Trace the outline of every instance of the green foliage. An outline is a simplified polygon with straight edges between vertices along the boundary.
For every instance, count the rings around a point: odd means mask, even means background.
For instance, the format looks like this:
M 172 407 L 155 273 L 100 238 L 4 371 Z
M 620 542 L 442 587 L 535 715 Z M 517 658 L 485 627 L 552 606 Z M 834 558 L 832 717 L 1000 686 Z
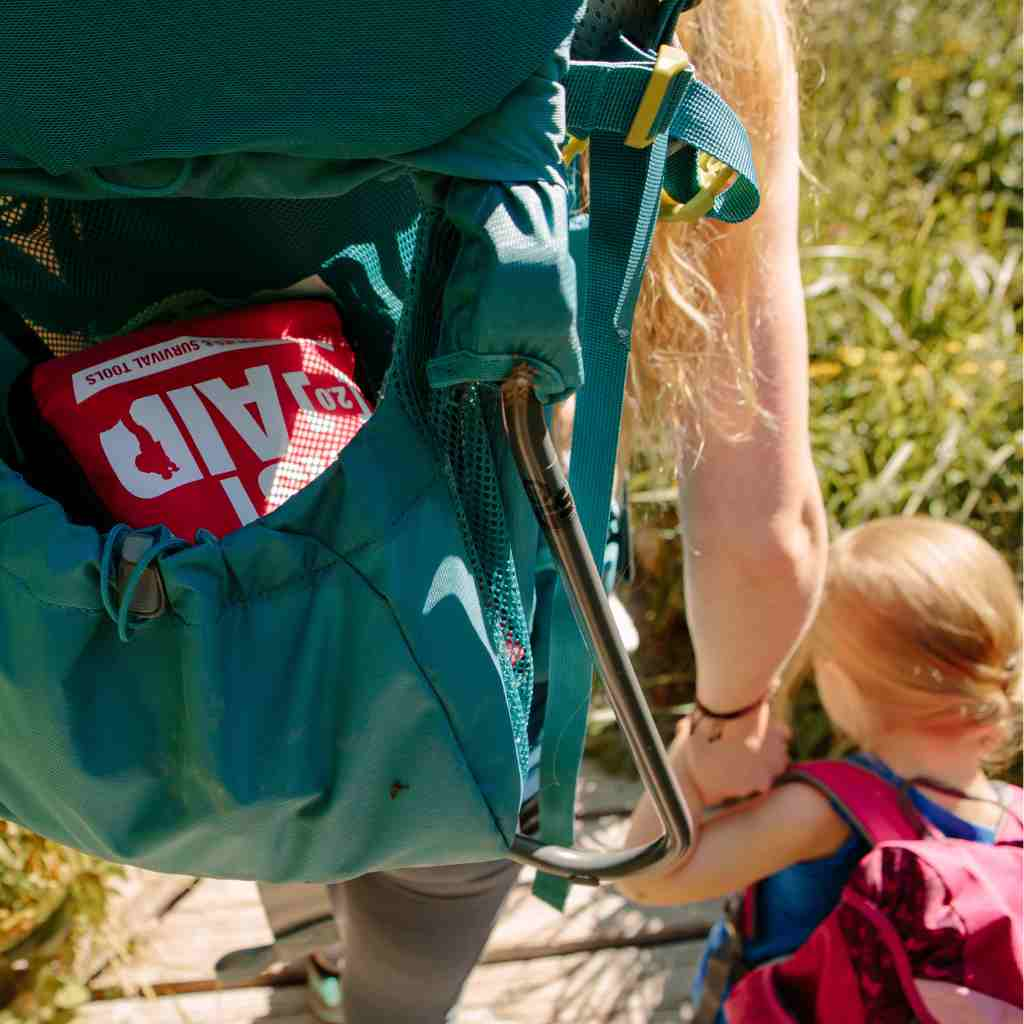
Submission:
M 798 26 L 803 97 L 803 160 L 807 173 L 802 192 L 801 245 L 810 341 L 811 431 L 814 455 L 833 532 L 882 515 L 914 513 L 954 518 L 980 531 L 1021 573 L 1022 537 L 1021 242 L 1022 238 L 1021 11 L 1011 0 L 912 0 L 894 5 L 877 0 L 823 0 L 806 6 Z M 694 680 L 679 578 L 679 541 L 669 471 L 640 454 L 631 487 L 649 499 L 633 505 L 640 578 L 627 596 L 643 638 L 637 669 L 651 687 L 654 706 L 678 707 L 691 698 Z M 836 741 L 810 686 L 797 700 L 797 753 L 821 757 Z M 607 725 L 600 723 L 596 748 L 612 763 L 622 760 Z
M 120 870 L 62 846 L 11 823 L 0 821 L 0 1024 L 64 1024 L 73 1018 L 75 1008 L 88 1000 L 88 991 L 75 974 L 75 959 L 83 936 L 101 926 L 107 909 L 107 881 Z
M 816 5 L 808 16 L 805 73 L 812 79 L 807 89 L 805 163 L 818 182 L 805 188 L 802 238 L 811 345 L 812 438 L 826 501 L 834 525 L 848 526 L 877 515 L 917 512 L 966 521 L 1007 554 L 1019 569 L 1021 552 L 1021 232 L 1020 9 L 1010 2 L 863 4 L 836 2 Z
M 811 346 L 811 431 L 816 463 L 833 529 L 848 527 L 875 516 L 913 513 L 949 517 L 975 528 L 1006 555 L 1020 576 L 1022 549 L 1021 229 L 1022 225 L 1021 25 L 1019 4 L 998 0 L 974 4 L 923 0 L 891 6 L 872 0 L 855 11 L 847 0 L 834 0 L 807 11 L 804 71 L 807 79 L 804 159 L 814 181 L 804 189 L 801 238 Z M 796 704 L 797 753 L 821 755 L 835 740 L 811 687 L 804 687 Z M 1008 773 L 1019 779 L 1020 761 Z

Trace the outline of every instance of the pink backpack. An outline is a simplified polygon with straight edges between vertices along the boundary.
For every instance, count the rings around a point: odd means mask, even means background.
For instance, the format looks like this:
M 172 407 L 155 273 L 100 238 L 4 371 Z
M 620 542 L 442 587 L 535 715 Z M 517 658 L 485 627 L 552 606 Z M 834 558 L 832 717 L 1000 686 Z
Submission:
M 842 807 L 873 847 L 858 865 L 844 889 L 837 907 L 793 955 L 758 967 L 743 977 L 724 1002 L 727 1022 L 861 1024 L 1020 1024 L 1022 1002 L 1022 868 L 1021 789 L 1006 785 L 1004 802 L 1010 804 L 994 846 L 946 837 L 915 812 L 907 796 L 869 770 L 849 762 L 816 762 L 802 765 L 789 776 L 815 786 Z M 750 935 L 753 889 L 747 891 L 740 929 Z

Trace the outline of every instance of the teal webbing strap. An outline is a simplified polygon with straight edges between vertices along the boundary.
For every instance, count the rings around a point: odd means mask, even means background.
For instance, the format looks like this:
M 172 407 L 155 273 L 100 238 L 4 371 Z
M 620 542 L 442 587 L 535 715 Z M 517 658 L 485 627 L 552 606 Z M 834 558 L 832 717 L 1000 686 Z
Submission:
M 712 89 L 689 73 L 682 73 L 672 81 L 654 121 L 653 134 L 667 133 L 672 140 L 686 144 L 668 159 L 664 184 L 674 199 L 682 203 L 692 198 L 700 188 L 696 173 L 696 151 L 702 151 L 736 170 L 738 177 L 729 189 L 717 197 L 708 217 L 732 223 L 748 219 L 759 206 L 760 198 L 748 134 L 733 111 Z M 626 135 L 646 87 L 654 64 L 626 63 L 572 62 L 567 79 L 567 130 L 577 138 L 587 138 L 596 130 Z
M 654 65 L 653 61 L 607 62 L 571 61 L 566 81 L 567 103 L 567 131 L 578 138 L 588 138 L 592 132 L 603 131 L 625 136 L 632 122 L 649 81 Z M 683 99 L 692 79 L 692 70 L 678 74 L 672 81 L 653 125 L 652 135 L 663 134 L 670 126 L 672 113 Z
M 613 473 L 630 341 L 632 317 L 657 215 L 668 139 L 664 135 L 644 150 L 624 148 L 620 137 L 596 132 L 591 136 L 589 245 L 587 259 L 588 290 L 581 318 L 585 385 L 577 394 L 569 480 L 588 545 L 599 565 L 606 542 Z M 574 620 L 567 595 L 559 583 L 552 612 L 549 687 L 542 740 L 540 805 L 541 837 L 546 842 L 572 845 L 575 786 L 583 750 L 592 671 L 590 657 Z M 564 903 L 569 883 L 559 878 L 538 874 L 533 892 L 559 909 Z
M 684 141 L 690 146 L 669 160 L 675 179 L 684 181 L 696 192 L 696 148 L 709 153 L 739 172 L 736 183 L 718 199 L 711 215 L 728 221 L 745 219 L 756 210 L 759 198 L 749 140 L 734 114 L 713 92 L 687 74 L 676 77 L 655 120 L 656 140 L 643 151 L 622 144 L 651 71 L 648 65 L 639 76 L 635 65 L 574 64 L 569 83 L 568 130 L 578 138 L 590 138 L 590 222 L 586 272 L 587 294 L 579 322 L 586 383 L 577 395 L 569 479 L 587 542 L 598 565 L 605 545 L 634 307 L 659 209 L 670 138 Z M 593 668 L 564 591 L 559 583 L 552 615 L 548 698 L 542 739 L 540 805 L 541 839 L 560 845 L 573 844 L 575 787 L 584 744 Z M 569 882 L 539 873 L 534 886 L 535 894 L 557 908 L 563 907 Z M 679 156 L 694 163 L 672 163 Z
M 745 129 L 730 107 L 706 84 L 693 78 L 668 129 L 671 138 L 688 144 L 670 157 L 666 169 L 665 187 L 679 202 L 685 202 L 694 195 L 700 186 L 696 176 L 697 151 L 702 151 L 733 168 L 738 176 L 731 186 L 716 198 L 714 206 L 707 216 L 725 222 L 734 223 L 746 220 L 756 212 L 761 201 L 749 138 Z M 689 188 L 681 191 L 677 187 L 679 180 L 688 180 Z M 681 179 L 680 171 L 685 167 L 689 172 L 686 179 Z

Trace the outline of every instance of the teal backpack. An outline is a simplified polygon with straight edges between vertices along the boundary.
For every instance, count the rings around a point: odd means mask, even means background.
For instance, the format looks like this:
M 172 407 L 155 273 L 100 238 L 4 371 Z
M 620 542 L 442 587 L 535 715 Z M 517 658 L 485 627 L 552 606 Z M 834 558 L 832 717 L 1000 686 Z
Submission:
M 0 396 L 30 360 L 32 336 L 58 356 L 160 318 L 260 301 L 313 274 L 331 283 L 350 331 L 384 379 L 377 411 L 330 469 L 272 513 L 224 537 L 177 538 L 164 527 L 103 532 L 70 522 L 60 505 L 24 482 L 11 434 L 0 439 L 0 815 L 82 851 L 159 871 L 271 881 L 335 881 L 375 870 L 516 856 L 561 877 L 589 880 L 623 873 L 626 859 L 557 849 L 572 842 L 572 809 L 593 666 L 574 618 L 580 599 L 560 588 L 546 624 L 545 665 L 531 658 L 539 525 L 507 438 L 510 409 L 501 385 L 515 369 L 533 389 L 520 411 L 542 450 L 540 406 L 579 390 L 571 475 L 581 528 L 564 502 L 560 512 L 595 555 L 604 547 L 632 313 L 657 215 L 743 220 L 757 208 L 757 189 L 746 136 L 733 115 L 668 42 L 684 1 L 656 4 L 625 33 L 596 34 L 573 0 L 420 4 L 311 0 L 286 12 L 278 2 L 83 0 L 66 6 L 27 0 L 5 10 L 0 178 Z M 526 734 L 535 676 L 550 679 L 541 744 L 540 838 L 516 836 L 530 751 Z M 645 775 L 684 819 L 658 740 L 632 679 L 629 731 Z M 573 208 L 574 154 L 589 149 L 589 210 Z M 726 192 L 700 179 L 699 152 L 732 168 Z M 138 595 L 155 588 L 159 602 L 146 610 Z M 686 844 L 684 820 L 669 851 Z

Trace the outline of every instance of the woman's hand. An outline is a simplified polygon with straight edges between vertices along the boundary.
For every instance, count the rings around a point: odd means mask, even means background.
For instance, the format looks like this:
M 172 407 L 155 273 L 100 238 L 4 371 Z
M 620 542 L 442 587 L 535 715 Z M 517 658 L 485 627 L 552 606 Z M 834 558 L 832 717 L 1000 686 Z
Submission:
M 770 705 L 766 702 L 748 714 L 734 720 L 699 719 L 695 729 L 692 718 L 683 719 L 677 727 L 677 740 L 673 745 L 675 757 L 682 757 L 682 763 L 700 794 L 705 806 L 710 807 L 731 799 L 743 798 L 767 790 L 775 779 L 786 770 L 789 762 L 788 745 L 791 730 L 785 725 L 772 718 Z
M 792 853 L 808 840 L 803 821 L 759 810 L 767 801 L 788 812 L 795 790 L 797 802 L 819 795 L 802 786 L 784 786 L 757 800 L 743 801 L 721 813 L 706 815 L 708 806 L 770 788 L 772 780 L 787 766 L 787 727 L 771 719 L 766 703 L 741 719 L 713 723 L 716 729 L 709 729 L 707 719 L 694 730 L 692 718 L 680 720 L 668 757 L 693 818 L 694 830 L 687 855 L 667 867 L 616 883 L 622 893 L 636 902 L 661 905 L 720 896 L 800 859 Z M 627 846 L 647 844 L 665 831 L 646 792 L 633 812 Z M 720 725 L 725 725 L 720 739 L 709 741 L 707 737 L 716 735 Z

